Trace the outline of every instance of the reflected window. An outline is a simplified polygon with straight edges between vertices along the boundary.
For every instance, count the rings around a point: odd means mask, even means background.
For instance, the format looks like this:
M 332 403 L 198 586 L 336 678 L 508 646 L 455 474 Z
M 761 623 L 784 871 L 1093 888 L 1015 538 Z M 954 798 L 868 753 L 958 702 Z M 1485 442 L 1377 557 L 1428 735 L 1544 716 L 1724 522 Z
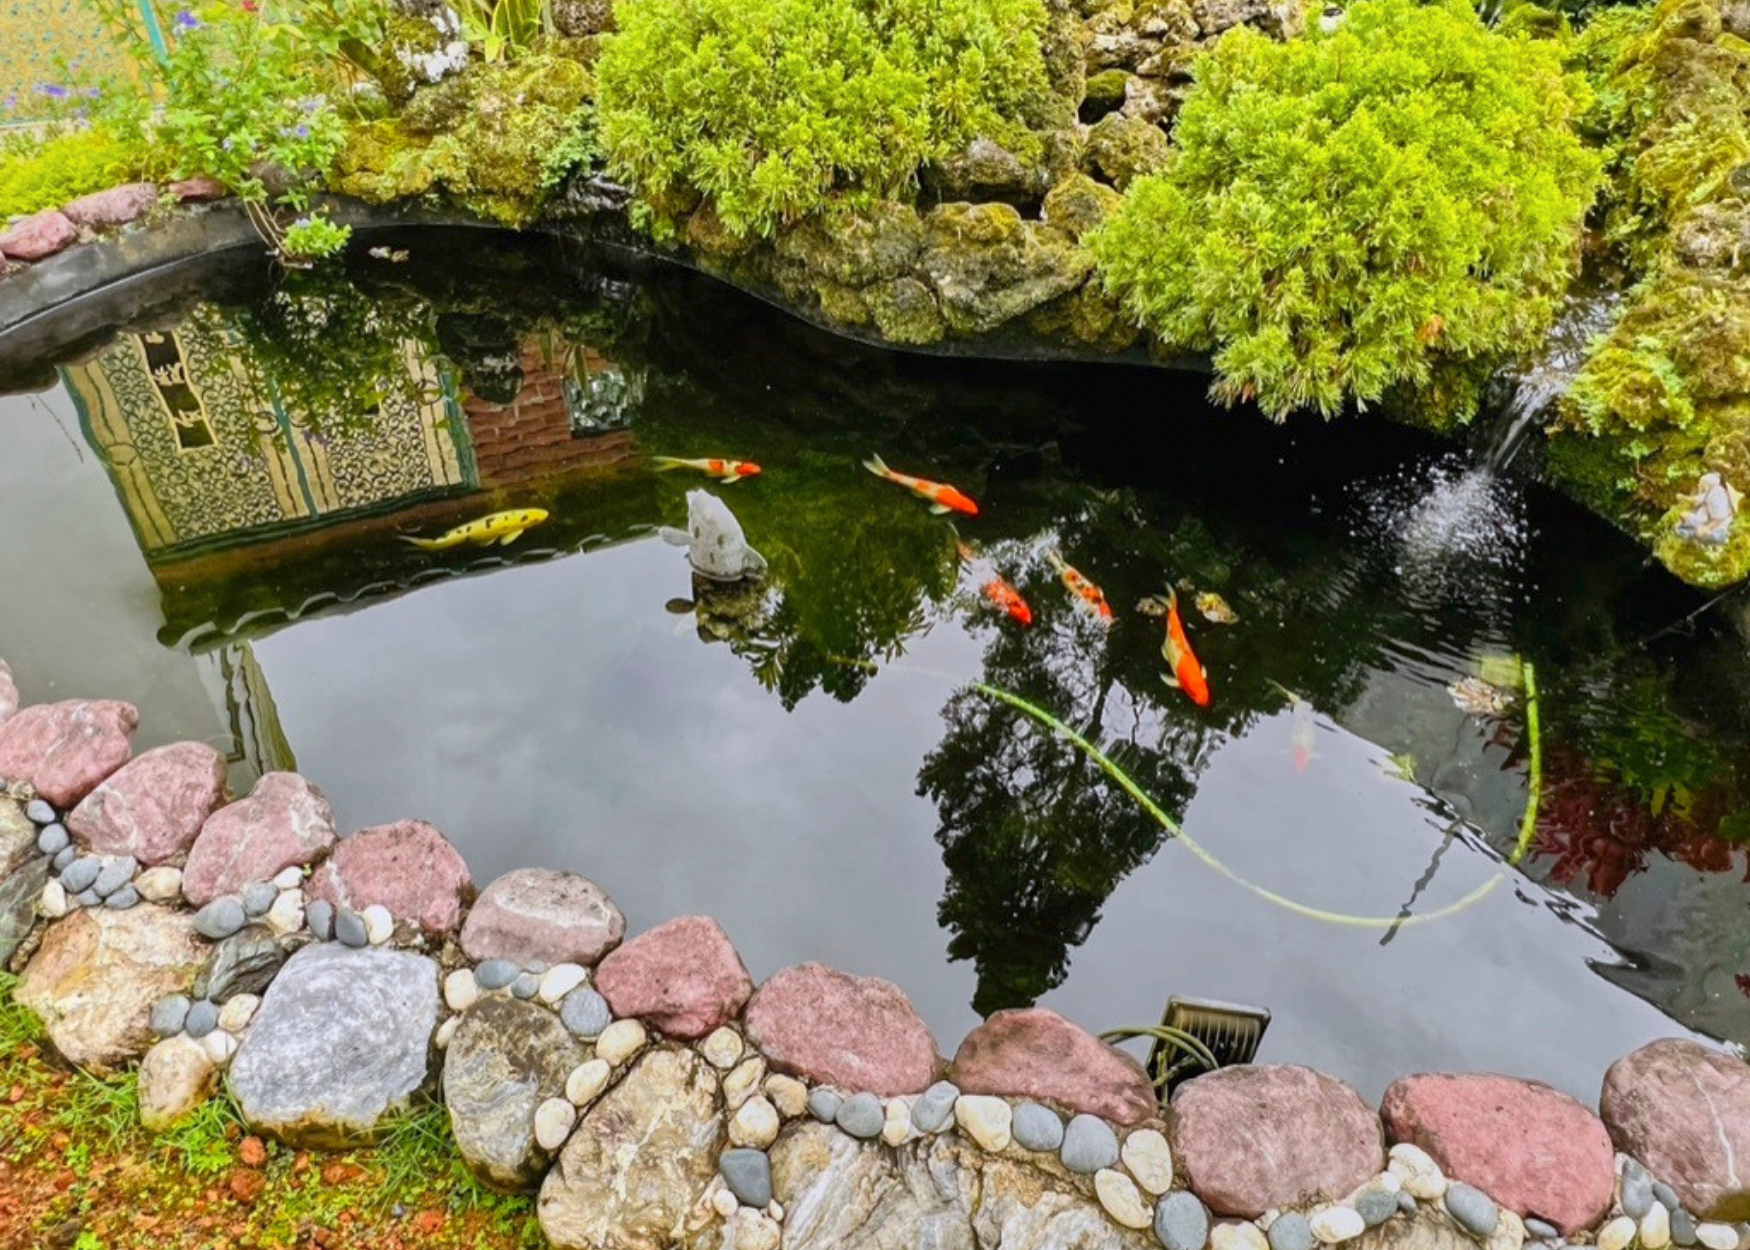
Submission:
M 150 377 L 169 418 L 173 435 L 180 450 L 187 451 L 216 446 L 216 438 L 201 401 L 189 382 L 187 366 L 179 339 L 174 334 L 151 333 L 140 336 Z

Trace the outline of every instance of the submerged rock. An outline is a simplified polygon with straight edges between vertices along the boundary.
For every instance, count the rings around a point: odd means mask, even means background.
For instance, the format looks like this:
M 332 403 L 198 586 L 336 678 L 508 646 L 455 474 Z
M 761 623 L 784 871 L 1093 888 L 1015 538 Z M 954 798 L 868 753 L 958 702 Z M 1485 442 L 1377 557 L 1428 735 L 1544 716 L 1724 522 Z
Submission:
M 271 880 L 285 868 L 312 864 L 336 845 L 337 838 L 332 809 L 324 793 L 296 773 L 270 771 L 261 777 L 247 797 L 217 810 L 205 821 L 190 851 L 182 880 L 182 890 L 191 904 L 201 907 L 222 895 L 236 893 L 249 884 Z
M 37 704 L 17 712 L 0 725 L 0 776 L 11 782 L 28 782 L 42 798 L 63 809 L 74 806 L 127 761 L 131 753 L 130 739 L 138 723 L 138 712 L 131 704 L 106 700 L 73 700 L 50 704 Z
M 921 1092 L 935 1080 L 942 1068 L 933 1037 L 900 987 L 876 977 L 856 977 L 817 963 L 806 963 L 774 973 L 754 994 L 746 1009 L 745 1026 L 749 1038 L 775 1069 L 821 1083 L 887 1096 Z
M 488 885 L 471 909 L 461 932 L 461 947 L 472 961 L 504 958 L 521 966 L 572 963 L 590 968 L 623 940 L 626 919 L 601 887 L 575 873 L 533 868 L 511 871 Z
M 372 905 L 384 905 L 396 919 L 413 921 L 432 935 L 453 935 L 461 921 L 463 907 L 473 893 L 471 874 L 459 853 L 435 828 L 418 820 L 407 820 L 362 830 L 338 842 L 330 858 L 311 878 L 311 894 L 315 898 L 355 912 Z
M 764 576 L 767 568 L 766 559 L 748 545 L 740 523 L 722 500 L 704 490 L 687 491 L 688 530 L 684 532 L 665 527 L 660 534 L 670 544 L 688 547 L 689 561 L 696 572 L 705 577 L 727 582 Z
M 585 1047 L 573 1040 L 553 1012 L 512 998 L 492 997 L 478 1002 L 465 1013 L 444 1054 L 443 1093 L 458 1148 L 471 1171 L 487 1184 L 504 1191 L 529 1188 L 541 1180 L 551 1156 L 534 1138 L 535 1111 L 550 1099 L 563 1097 L 569 1074 L 589 1057 Z

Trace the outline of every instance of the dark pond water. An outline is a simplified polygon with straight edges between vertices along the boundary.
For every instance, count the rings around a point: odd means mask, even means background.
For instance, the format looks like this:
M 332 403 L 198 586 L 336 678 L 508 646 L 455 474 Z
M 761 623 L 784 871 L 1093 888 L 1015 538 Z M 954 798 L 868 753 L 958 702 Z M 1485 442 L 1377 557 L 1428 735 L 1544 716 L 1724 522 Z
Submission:
M 575 868 L 608 887 L 638 929 L 690 911 L 720 917 L 757 977 L 809 958 L 904 985 L 949 1050 L 983 1012 L 1039 1001 L 1095 1028 L 1154 1022 L 1171 993 L 1253 1002 L 1275 1013 L 1262 1056 L 1322 1065 L 1376 1094 L 1394 1074 L 1426 1068 L 1501 1068 L 1592 1096 L 1608 1060 L 1651 1037 L 1686 1031 L 1750 1040 L 1749 667 L 1733 601 L 1706 610 L 1609 529 L 1534 486 L 1473 471 L 1470 455 L 1370 420 L 1282 427 L 1205 406 L 1200 378 L 1154 371 L 927 360 L 846 345 L 704 280 L 627 272 L 555 245 L 419 235 L 405 264 L 359 256 L 346 278 L 284 278 L 237 257 L 127 295 L 135 322 L 105 346 L 91 336 L 2 362 L 42 388 L 0 399 L 0 646 L 30 699 L 114 694 L 142 707 L 141 746 L 196 737 L 228 749 L 239 792 L 263 769 L 298 767 L 324 787 L 346 829 L 418 815 L 456 840 L 482 883 L 517 865 Z M 704 484 L 729 502 L 772 571 L 757 591 L 704 593 L 655 527 L 685 523 L 685 491 Z M 1214 695 L 1206 710 L 1162 683 L 1161 625 L 1132 606 L 1175 583 Z M 524 506 L 552 514 L 514 545 L 425 553 L 399 540 Z M 974 495 L 982 512 L 954 526 L 857 466 L 869 454 Z M 1177 838 L 1066 737 L 972 683 L 1015 693 L 1083 734 L 1190 836 Z M 993 611 L 956 551 L 956 529 L 1031 602 L 1030 630 Z M 653 455 L 752 458 L 765 474 L 724 488 L 653 466 Z M 1067 593 L 1049 561 L 1056 552 L 1102 586 L 1117 619 L 1105 627 Z M 1504 690 L 1493 710 L 1460 707 L 1451 687 L 1482 677 Z M 1535 673 L 1539 735 L 1510 689 L 1520 659 Z M 1191 591 L 1218 591 L 1240 619 L 1218 626 L 1191 609 Z M 1525 824 L 1533 756 L 1543 769 L 1537 820 Z

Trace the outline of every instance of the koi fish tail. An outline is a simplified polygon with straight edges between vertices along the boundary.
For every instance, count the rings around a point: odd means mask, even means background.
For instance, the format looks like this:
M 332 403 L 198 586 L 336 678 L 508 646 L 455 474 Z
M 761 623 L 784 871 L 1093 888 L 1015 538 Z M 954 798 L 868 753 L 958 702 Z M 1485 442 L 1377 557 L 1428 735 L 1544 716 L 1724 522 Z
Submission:
M 878 477 L 886 478 L 890 476 L 891 471 L 879 455 L 872 455 L 863 462 L 863 467 Z
M 440 540 L 423 538 L 409 535 L 399 535 L 401 540 L 428 552 L 434 552 L 444 550 L 446 545 Z
M 664 456 L 655 456 L 652 461 L 658 471 L 667 471 L 685 467 L 685 461 L 679 458 Z

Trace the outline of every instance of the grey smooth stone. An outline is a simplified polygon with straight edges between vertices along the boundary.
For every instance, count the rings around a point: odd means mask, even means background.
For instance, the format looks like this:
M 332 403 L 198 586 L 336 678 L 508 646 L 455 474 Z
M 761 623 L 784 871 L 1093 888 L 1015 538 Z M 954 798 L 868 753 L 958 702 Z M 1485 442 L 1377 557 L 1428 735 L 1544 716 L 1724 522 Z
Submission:
M 1038 1152 L 1053 1152 L 1061 1146 L 1064 1136 L 1063 1121 L 1056 1112 L 1036 1102 L 1024 1101 L 1014 1107 L 1012 1122 L 1012 1134 L 1015 1141 L 1025 1149 Z
M 62 871 L 72 863 L 77 858 L 78 852 L 76 847 L 68 845 L 54 855 L 52 863 L 53 870 L 58 873 Z
M 1529 1216 L 1524 1218 L 1524 1223 L 1527 1233 L 1538 1239 L 1548 1241 L 1557 1239 L 1560 1235 L 1559 1230 L 1554 1226 L 1538 1218 Z
M 913 1103 L 911 1118 L 914 1128 L 923 1133 L 934 1133 L 942 1131 L 952 1118 L 955 1104 L 960 1094 L 958 1088 L 948 1081 L 938 1081 Z
M 241 900 L 246 914 L 252 919 L 264 916 L 271 908 L 279 892 L 270 882 L 249 884 L 241 892 Z
M 196 978 L 193 989 L 196 996 L 223 1003 L 240 994 L 262 994 L 288 957 L 269 928 L 260 924 L 252 924 L 218 943 L 206 967 Z
M 336 912 L 334 920 L 334 930 L 336 939 L 347 947 L 362 948 L 368 945 L 368 930 L 362 917 L 350 909 L 342 908 Z
M 131 857 L 120 857 L 104 864 L 92 886 L 100 896 L 106 898 L 124 886 L 131 880 L 138 868 L 137 862 Z
M 37 847 L 43 854 L 56 855 L 70 845 L 70 838 L 64 826 L 57 822 L 42 826 L 37 838 Z
M 1103 1169 L 1113 1167 L 1119 1159 L 1119 1142 L 1111 1125 L 1101 1118 L 1084 1113 L 1074 1117 L 1066 1127 L 1060 1153 L 1063 1164 L 1071 1172 L 1084 1175 L 1091 1175 Z
M 1282 1214 L 1270 1225 L 1267 1235 L 1272 1250 L 1311 1250 L 1316 1240 L 1308 1219 L 1303 1213 L 1291 1211 Z
M 1417 1207 L 1416 1199 L 1407 1192 L 1399 1192 L 1397 1201 L 1400 1211 L 1406 1214 L 1415 1214 Z
M 1670 1213 L 1670 1225 L 1673 1242 L 1680 1247 L 1691 1247 L 1697 1244 L 1696 1229 L 1696 1222 L 1693 1216 L 1680 1206 Z
M 192 1039 L 199 1040 L 212 1032 L 217 1027 L 219 1010 L 217 1005 L 210 1000 L 203 999 L 193 1003 L 188 1010 L 184 1023 L 184 1032 Z
M 521 973 L 521 969 L 511 961 L 504 959 L 488 959 L 477 966 L 474 971 L 475 979 L 480 988 L 487 991 L 502 989 L 512 984 Z
M 55 810 L 46 800 L 36 799 L 29 802 L 26 807 L 26 816 L 34 823 L 38 825 L 47 825 L 56 821 L 57 817 Z
M 190 1000 L 186 996 L 178 994 L 158 1000 L 152 1007 L 149 1020 L 151 1031 L 159 1037 L 167 1037 L 182 1031 L 191 1006 Z
M 1625 1166 L 1620 1187 L 1620 1203 L 1624 1214 L 1638 1221 L 1647 1214 L 1654 1202 L 1653 1182 L 1649 1174 L 1637 1163 L 1631 1161 Z
M 836 1114 L 835 1121 L 839 1128 L 850 1136 L 865 1140 L 873 1139 L 881 1134 L 885 1123 L 884 1110 L 880 1099 L 874 1094 L 865 1092 L 852 1095 L 843 1101 Z
M 1167 1250 L 1202 1250 L 1208 1239 L 1210 1224 L 1208 1212 L 1200 1200 L 1186 1189 L 1169 1193 L 1161 1198 L 1155 1208 L 1153 1226 L 1156 1236 Z M 1310 1250 L 1311 1233 L 1308 1228 L 1308 1245 L 1298 1250 Z M 1273 1250 L 1284 1250 L 1272 1241 Z
M 1681 1201 L 1674 1189 L 1664 1182 L 1654 1180 L 1651 1187 L 1654 1198 L 1670 1212 L 1675 1212 L 1681 1208 Z
M 510 986 L 510 993 L 514 998 L 525 1001 L 533 998 L 539 989 L 540 977 L 533 972 L 525 971 L 517 976 Z
M 82 856 L 77 858 L 63 870 L 60 879 L 63 888 L 70 894 L 80 893 L 92 887 L 102 870 L 102 863 L 94 857 Z
M 591 1040 L 599 1036 L 612 1021 L 611 1009 L 603 996 L 592 988 L 580 987 L 567 994 L 561 1002 L 559 1013 L 561 1022 L 573 1035 L 586 1040 Z
M 1398 1211 L 1397 1192 L 1386 1189 L 1382 1184 L 1365 1187 L 1356 1196 L 1352 1205 L 1368 1227 L 1372 1228 L 1383 1224 Z
M 1499 1211 L 1494 1201 L 1473 1186 L 1463 1182 L 1451 1182 L 1443 1199 L 1447 1210 L 1459 1224 L 1477 1236 L 1487 1238 L 1493 1235 L 1499 1223 Z
M 326 900 L 316 900 L 309 903 L 306 909 L 306 923 L 311 933 L 320 941 L 326 942 L 333 938 L 334 906 Z
M 92 908 L 101 905 L 103 899 L 92 889 L 88 888 L 75 894 L 69 896 L 70 904 L 82 908 Z
M 772 1198 L 772 1178 L 769 1158 L 763 1151 L 749 1148 L 734 1148 L 724 1151 L 719 1160 L 719 1171 L 728 1189 L 744 1205 L 762 1210 L 770 1205 Z
M 834 1123 L 839 1110 L 844 1100 L 842 1095 L 831 1089 L 822 1087 L 812 1090 L 808 1099 L 808 1110 L 816 1119 L 826 1123 Z
M 227 896 L 213 900 L 196 913 L 193 923 L 196 932 L 214 941 L 222 940 L 241 930 L 248 921 L 240 900 Z
M 131 884 L 127 884 L 104 898 L 104 905 L 109 908 L 117 910 L 125 910 L 138 904 L 141 900 L 137 889 Z

